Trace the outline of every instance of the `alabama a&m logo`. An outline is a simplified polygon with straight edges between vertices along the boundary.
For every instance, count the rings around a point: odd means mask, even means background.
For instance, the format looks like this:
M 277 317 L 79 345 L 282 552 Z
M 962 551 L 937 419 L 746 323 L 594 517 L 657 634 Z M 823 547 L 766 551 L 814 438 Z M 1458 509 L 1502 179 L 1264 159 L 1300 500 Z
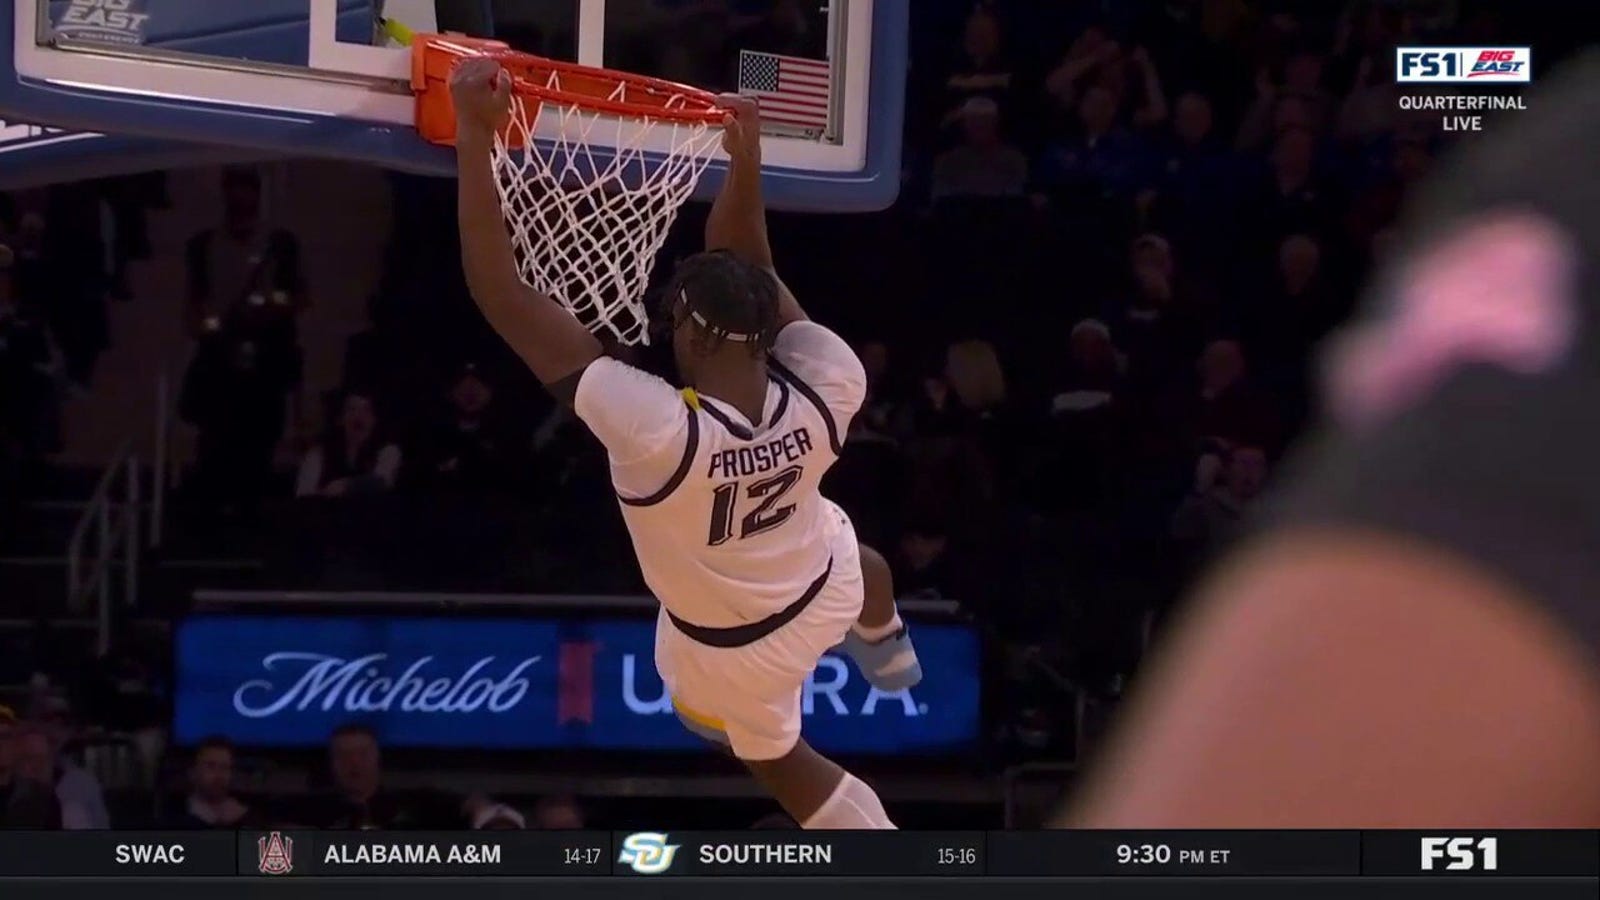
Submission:
M 292 872 L 292 839 L 283 835 L 279 832 L 273 831 L 267 836 L 258 838 L 258 864 L 260 872 L 265 875 L 284 875 Z

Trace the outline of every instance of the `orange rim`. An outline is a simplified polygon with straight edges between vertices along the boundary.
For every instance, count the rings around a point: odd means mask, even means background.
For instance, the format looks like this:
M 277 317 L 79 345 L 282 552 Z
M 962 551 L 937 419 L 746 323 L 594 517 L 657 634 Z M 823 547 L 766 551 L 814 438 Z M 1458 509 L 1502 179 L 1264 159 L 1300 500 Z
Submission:
M 422 34 L 415 37 L 412 47 L 412 89 L 417 99 L 416 126 L 425 138 L 438 144 L 454 142 L 454 111 L 447 85 L 452 71 L 461 60 L 480 56 L 494 59 L 513 77 L 513 90 L 522 99 L 568 106 L 615 116 L 670 122 L 717 125 L 728 115 L 711 92 L 658 78 L 558 61 L 513 50 L 503 42 L 452 35 Z M 551 74 L 560 75 L 561 88 L 548 87 Z

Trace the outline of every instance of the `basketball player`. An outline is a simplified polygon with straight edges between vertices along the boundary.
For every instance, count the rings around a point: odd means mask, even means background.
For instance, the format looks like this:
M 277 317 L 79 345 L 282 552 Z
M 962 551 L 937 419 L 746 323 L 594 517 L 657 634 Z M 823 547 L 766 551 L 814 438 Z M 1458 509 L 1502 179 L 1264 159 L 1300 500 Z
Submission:
M 464 60 L 451 79 L 458 121 L 460 228 L 467 284 L 487 319 L 558 399 L 571 405 L 608 450 L 613 480 L 646 582 L 660 601 L 655 661 L 681 718 L 692 731 L 724 743 L 806 829 L 894 828 L 874 790 L 810 748 L 800 737 L 802 683 L 825 652 L 843 642 L 871 684 L 883 690 L 907 689 L 921 679 L 921 669 L 894 605 L 887 567 L 877 554 L 859 547 L 850 520 L 819 493 L 819 481 L 840 452 L 843 435 L 865 396 L 865 371 L 847 344 L 807 316 L 773 271 L 760 188 L 760 128 L 754 103 L 729 97 L 724 140 L 731 167 L 706 226 L 707 251 L 682 263 L 666 292 L 673 352 L 687 388 L 681 392 L 654 376 L 603 355 L 601 345 L 561 304 L 525 285 L 518 277 L 491 170 L 491 140 L 508 115 L 509 83 L 492 60 Z
M 1212 579 L 1187 624 L 1147 678 L 1121 732 L 1066 823 L 1103 828 L 1600 828 L 1600 306 L 1600 105 L 1600 55 L 1592 55 L 1559 82 L 1529 95 L 1529 112 L 1505 113 L 1498 133 L 1476 140 L 1424 197 L 1405 253 L 1377 285 L 1378 315 L 1346 337 L 1331 357 L 1328 392 L 1337 432 L 1304 463 L 1300 480 L 1267 520 L 1267 531 Z

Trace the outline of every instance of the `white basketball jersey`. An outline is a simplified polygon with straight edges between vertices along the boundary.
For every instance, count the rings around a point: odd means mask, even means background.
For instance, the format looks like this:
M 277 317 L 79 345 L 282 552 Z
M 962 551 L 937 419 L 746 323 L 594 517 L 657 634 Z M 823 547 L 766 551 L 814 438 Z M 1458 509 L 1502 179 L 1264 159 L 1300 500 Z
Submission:
M 792 604 L 828 571 L 840 519 L 828 513 L 819 488 L 822 477 L 838 458 L 845 430 L 864 399 L 866 377 L 853 351 L 833 333 L 811 322 L 798 322 L 781 331 L 769 363 L 769 383 L 761 420 L 753 424 L 729 404 L 688 391 L 678 392 L 664 382 L 615 361 L 597 360 L 579 383 L 576 409 L 607 446 L 619 500 L 646 583 L 670 612 L 689 623 L 709 628 L 725 628 L 758 621 Z M 649 404 L 651 410 L 636 416 L 637 404 Z

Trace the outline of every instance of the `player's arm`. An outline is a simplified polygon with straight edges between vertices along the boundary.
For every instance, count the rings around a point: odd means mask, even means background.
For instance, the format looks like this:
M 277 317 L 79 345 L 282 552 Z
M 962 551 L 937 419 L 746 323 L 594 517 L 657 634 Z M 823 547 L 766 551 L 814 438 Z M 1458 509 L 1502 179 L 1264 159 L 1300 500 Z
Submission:
M 497 333 L 516 351 L 542 383 L 570 403 L 574 377 L 602 354 L 601 343 L 558 302 L 525 284 L 519 276 L 512 244 L 504 224 L 491 160 L 494 135 L 508 114 L 512 82 L 492 59 L 467 59 L 457 66 L 450 83 L 457 114 L 458 214 L 464 274 L 474 301 Z
M 725 126 L 723 145 L 731 160 L 724 183 L 713 204 L 706 226 L 706 246 L 708 250 L 728 250 L 750 263 L 765 269 L 778 280 L 780 300 L 778 327 L 808 318 L 792 293 L 777 275 L 768 234 L 761 180 L 761 127 L 757 103 L 747 98 L 729 94 L 721 99 L 730 111 Z
M 1090 828 L 1593 827 L 1600 817 L 1600 689 L 1582 650 L 1531 600 L 1456 556 L 1392 536 L 1348 530 L 1305 531 L 1274 539 L 1215 580 L 1184 630 L 1150 674 L 1100 767 L 1062 824 Z

